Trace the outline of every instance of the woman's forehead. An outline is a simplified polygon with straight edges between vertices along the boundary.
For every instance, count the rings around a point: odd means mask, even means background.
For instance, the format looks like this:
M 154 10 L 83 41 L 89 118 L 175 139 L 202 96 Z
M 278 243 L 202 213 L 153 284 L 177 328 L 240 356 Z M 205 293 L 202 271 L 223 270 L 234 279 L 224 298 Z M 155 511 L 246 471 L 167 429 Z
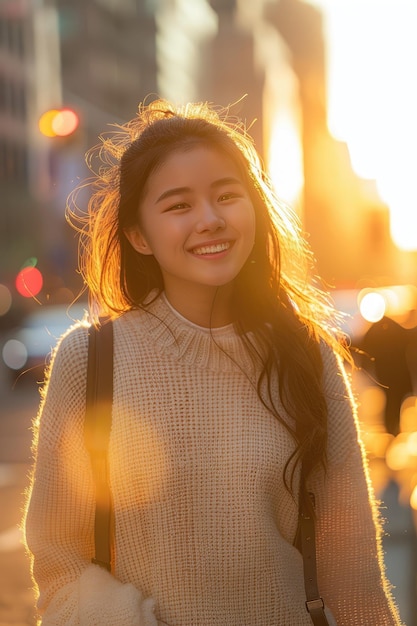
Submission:
M 177 150 L 169 154 L 150 175 L 147 182 L 147 196 L 158 197 L 168 189 L 181 189 L 186 192 L 196 189 L 214 188 L 220 184 L 244 184 L 245 182 L 238 166 L 230 156 L 214 148 L 203 145 L 196 145 L 191 148 Z

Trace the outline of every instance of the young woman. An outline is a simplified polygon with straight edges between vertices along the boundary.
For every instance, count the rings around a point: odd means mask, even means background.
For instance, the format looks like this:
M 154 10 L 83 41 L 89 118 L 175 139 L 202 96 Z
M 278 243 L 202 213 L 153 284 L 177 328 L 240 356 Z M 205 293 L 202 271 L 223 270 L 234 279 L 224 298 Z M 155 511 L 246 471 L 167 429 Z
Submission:
M 103 139 L 85 223 L 81 228 L 82 271 L 89 289 L 93 322 L 99 315 L 114 318 L 114 390 L 109 450 L 110 482 L 115 514 L 115 566 L 112 574 L 93 564 L 95 494 L 90 461 L 84 442 L 88 326 L 79 324 L 62 337 L 51 364 L 38 420 L 34 447 L 36 459 L 26 519 L 26 539 L 39 592 L 38 607 L 44 625 L 154 626 L 307 626 L 312 623 L 305 605 L 302 556 L 295 546 L 299 515 L 299 490 L 307 489 L 315 494 L 319 588 L 338 625 L 392 626 L 400 623 L 383 570 L 379 523 L 358 433 L 353 400 L 342 362 L 344 354 L 337 337 L 334 310 L 310 277 L 311 257 L 294 218 L 276 198 L 243 126 L 229 122 L 206 105 L 190 105 L 177 109 L 163 100 L 139 108 L 138 117 Z

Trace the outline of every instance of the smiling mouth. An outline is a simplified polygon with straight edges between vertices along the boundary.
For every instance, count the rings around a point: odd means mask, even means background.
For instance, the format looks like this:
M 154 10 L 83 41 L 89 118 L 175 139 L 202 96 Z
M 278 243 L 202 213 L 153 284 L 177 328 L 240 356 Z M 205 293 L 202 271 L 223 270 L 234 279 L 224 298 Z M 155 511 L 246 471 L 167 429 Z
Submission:
M 213 245 L 209 245 L 198 247 L 192 249 L 192 253 L 199 255 L 207 255 L 219 253 L 228 250 L 231 246 L 230 242 L 226 242 Z

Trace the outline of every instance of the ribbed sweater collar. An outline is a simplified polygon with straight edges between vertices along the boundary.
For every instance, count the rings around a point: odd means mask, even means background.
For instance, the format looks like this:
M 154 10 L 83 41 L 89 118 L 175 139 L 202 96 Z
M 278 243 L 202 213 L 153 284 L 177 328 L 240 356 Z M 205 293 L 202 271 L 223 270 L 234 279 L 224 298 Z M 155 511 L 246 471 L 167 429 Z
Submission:
M 138 331 L 140 326 L 158 354 L 165 354 L 194 366 L 215 371 L 236 371 L 237 367 L 249 373 L 252 369 L 251 359 L 241 339 L 235 330 L 233 324 L 213 329 L 201 327 L 188 320 L 175 310 L 168 302 L 163 293 L 143 310 L 132 311 L 124 316 L 132 320 Z

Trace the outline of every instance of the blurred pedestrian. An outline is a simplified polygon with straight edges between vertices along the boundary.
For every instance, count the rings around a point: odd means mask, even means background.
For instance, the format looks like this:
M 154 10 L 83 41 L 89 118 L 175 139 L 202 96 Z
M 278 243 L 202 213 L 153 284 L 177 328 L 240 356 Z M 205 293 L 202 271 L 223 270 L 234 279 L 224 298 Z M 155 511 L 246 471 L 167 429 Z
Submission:
M 400 624 L 384 573 L 377 511 L 358 434 L 355 408 L 343 363 L 345 353 L 335 331 L 335 315 L 325 295 L 310 278 L 311 254 L 292 213 L 276 198 L 244 126 L 203 103 L 177 108 L 162 100 L 140 108 L 137 117 L 102 138 L 87 216 L 80 215 L 82 269 L 90 293 L 92 321 L 102 316 L 114 319 L 114 390 L 109 448 L 110 486 L 113 500 L 115 557 L 112 574 L 93 563 L 95 486 L 84 438 L 88 327 L 81 323 L 61 338 L 49 371 L 38 418 L 34 446 L 36 461 L 25 523 L 27 543 L 39 592 L 38 607 L 43 626 L 63 624 L 221 626 L 311 625 L 312 621 L 306 609 L 302 557 L 296 545 L 300 494 L 315 493 L 318 577 L 321 594 L 339 624 L 391 626 Z M 75 220 L 77 198 L 74 194 L 70 216 Z
M 412 394 L 413 389 L 411 371 L 407 357 L 411 355 L 412 342 L 413 336 L 411 331 L 403 327 L 393 319 L 384 316 L 381 320 L 372 324 L 365 334 L 360 346 L 362 353 L 361 361 L 364 368 L 373 375 L 379 384 L 383 386 L 385 397 L 384 421 L 386 432 L 396 436 L 400 430 L 400 416 L 402 403 L 407 396 Z

